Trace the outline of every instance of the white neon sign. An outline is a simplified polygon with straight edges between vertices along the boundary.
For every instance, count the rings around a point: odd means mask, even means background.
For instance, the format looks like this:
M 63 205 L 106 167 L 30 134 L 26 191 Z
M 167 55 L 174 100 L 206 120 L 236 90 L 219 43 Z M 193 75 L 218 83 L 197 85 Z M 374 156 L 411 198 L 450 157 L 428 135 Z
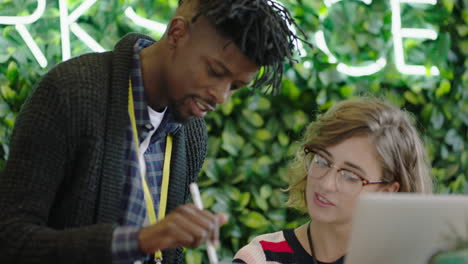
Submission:
M 391 4 L 392 16 L 392 30 L 395 59 L 395 64 L 398 71 L 404 74 L 415 75 L 439 75 L 439 69 L 432 65 L 428 71 L 423 65 L 407 65 L 405 62 L 402 38 L 437 39 L 437 32 L 431 29 L 409 28 L 402 28 L 400 4 L 403 3 L 436 4 L 437 0 L 389 0 Z M 106 50 L 96 41 L 76 23 L 79 17 L 85 13 L 89 8 L 95 4 L 97 0 L 86 0 L 77 8 L 69 14 L 66 0 L 58 0 L 59 4 L 61 40 L 62 44 L 62 59 L 66 60 L 71 57 L 70 40 L 70 31 L 74 34 L 86 45 L 92 50 L 98 52 L 102 52 Z M 0 16 L 0 24 L 13 25 L 24 41 L 41 67 L 47 67 L 47 60 L 27 29 L 25 25 L 33 24 L 43 15 L 46 5 L 46 0 L 37 0 L 37 8 L 30 16 Z M 328 48 L 323 31 L 320 30 L 314 33 L 314 40 L 318 48 L 328 56 L 328 63 L 337 63 L 337 71 L 350 76 L 362 76 L 375 74 L 381 70 L 386 66 L 387 62 L 385 58 L 381 58 L 367 65 L 352 66 L 338 61 L 338 60 Z M 124 13 L 133 23 L 140 26 L 160 33 L 164 33 L 166 29 L 166 25 L 155 21 L 144 18 L 136 14 L 132 8 L 128 7 Z M 325 6 L 330 7 L 342 0 L 324 0 Z M 300 42 L 298 47 L 301 56 L 307 55 Z M 372 0 L 357 0 L 369 5 L 372 3 Z M 312 66 L 310 62 L 304 62 L 304 67 L 309 68 Z
M 164 33 L 166 29 L 166 25 L 161 23 L 150 20 L 137 15 L 131 7 L 128 7 L 125 11 L 125 15 L 136 24 L 140 26 L 160 33 Z
M 385 58 L 379 58 L 377 61 L 364 66 L 351 66 L 344 63 L 339 62 L 337 66 L 337 71 L 345 74 L 351 76 L 365 76 L 374 74 L 384 68 L 387 62 Z M 332 54 L 327 45 L 323 31 L 319 29 L 314 35 L 315 40 L 317 47 L 325 53 L 328 57 L 328 61 L 331 63 L 337 63 L 338 61 L 336 57 Z M 327 7 L 331 7 L 332 5 L 337 3 L 342 0 L 325 0 L 324 2 Z M 363 2 L 368 5 L 372 4 L 372 0 L 358 0 Z
M 39 64 L 43 68 L 47 66 L 47 61 L 44 55 L 36 43 L 27 29 L 25 25 L 34 23 L 36 21 L 41 17 L 45 10 L 46 2 L 45 0 L 38 0 L 37 8 L 31 15 L 27 16 L 0 16 L 0 24 L 15 25 L 15 28 L 23 39 L 35 58 Z
M 334 4 L 339 2 L 342 0 L 324 0 L 324 4 L 328 7 L 330 7 Z M 372 0 L 359 0 L 361 1 L 368 5 L 370 5 L 372 2 Z
M 62 59 L 65 60 L 69 59 L 71 57 L 70 40 L 70 30 L 81 40 L 90 48 L 94 51 L 99 52 L 103 52 L 106 50 L 98 43 L 77 24 L 76 20 L 94 4 L 97 0 L 86 0 L 68 16 L 68 9 L 66 0 L 59 0 L 60 22 L 61 33 L 62 47 Z
M 439 71 L 437 67 L 431 65 L 429 73 L 423 65 L 405 65 L 403 45 L 402 38 L 416 38 L 429 39 L 433 40 L 437 39 L 437 32 L 430 29 L 408 28 L 401 28 L 401 18 L 400 3 L 414 3 L 435 5 L 437 1 L 435 0 L 390 0 L 392 13 L 392 30 L 395 59 L 395 64 L 398 71 L 404 74 L 413 75 L 439 75 Z M 337 71 L 352 76 L 363 76 L 375 74 L 385 67 L 387 62 L 385 58 L 380 58 L 375 62 L 365 66 L 350 66 L 343 63 L 339 62 L 337 66 Z M 327 55 L 329 63 L 338 63 L 337 59 L 328 48 L 323 31 L 320 30 L 315 33 L 314 37 L 317 47 Z M 325 6 L 330 7 L 336 3 L 340 2 L 342 0 L 324 0 Z M 372 0 L 359 0 L 368 5 L 372 4 Z
M 395 63 L 398 71 L 404 74 L 415 75 L 426 75 L 427 73 L 426 67 L 419 65 L 408 65 L 405 63 L 403 45 L 402 38 L 415 38 L 430 39 L 434 40 L 437 38 L 437 34 L 434 30 L 428 29 L 404 28 L 401 27 L 401 16 L 400 3 L 419 3 L 435 5 L 437 1 L 433 0 L 391 0 L 392 18 L 392 29 L 393 41 L 395 57 Z M 437 67 L 431 66 L 429 71 L 430 75 L 439 75 L 439 71 Z

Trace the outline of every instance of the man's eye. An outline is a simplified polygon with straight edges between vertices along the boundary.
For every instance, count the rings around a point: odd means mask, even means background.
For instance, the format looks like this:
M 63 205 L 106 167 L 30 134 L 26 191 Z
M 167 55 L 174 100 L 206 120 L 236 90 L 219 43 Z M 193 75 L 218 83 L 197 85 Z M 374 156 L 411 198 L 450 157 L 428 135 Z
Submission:
M 234 91 L 240 89 L 241 87 L 237 85 L 231 85 L 231 89 L 229 90 Z
M 209 73 L 211 76 L 219 78 L 222 77 L 222 74 L 218 72 L 216 72 L 210 65 L 208 68 Z

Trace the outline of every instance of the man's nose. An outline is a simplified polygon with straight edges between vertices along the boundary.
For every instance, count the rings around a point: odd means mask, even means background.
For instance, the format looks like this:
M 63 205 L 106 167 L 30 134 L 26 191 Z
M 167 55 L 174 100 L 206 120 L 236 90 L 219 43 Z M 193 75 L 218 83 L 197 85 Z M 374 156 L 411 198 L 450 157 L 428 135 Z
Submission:
M 215 100 L 216 104 L 223 104 L 229 97 L 232 93 L 231 86 L 232 85 L 231 82 L 223 82 L 215 86 L 211 89 L 211 95 Z

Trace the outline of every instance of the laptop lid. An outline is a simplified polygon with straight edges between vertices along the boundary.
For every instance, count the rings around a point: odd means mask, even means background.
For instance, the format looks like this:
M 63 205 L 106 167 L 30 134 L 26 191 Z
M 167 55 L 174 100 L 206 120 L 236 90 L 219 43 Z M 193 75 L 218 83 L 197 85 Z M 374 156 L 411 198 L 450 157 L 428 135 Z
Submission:
M 428 195 L 404 193 L 373 193 L 364 195 L 360 198 L 354 214 L 348 254 L 345 260 L 345 264 L 396 264 L 427 264 L 431 256 L 438 251 L 452 246 L 456 236 L 468 237 L 468 196 L 456 195 Z

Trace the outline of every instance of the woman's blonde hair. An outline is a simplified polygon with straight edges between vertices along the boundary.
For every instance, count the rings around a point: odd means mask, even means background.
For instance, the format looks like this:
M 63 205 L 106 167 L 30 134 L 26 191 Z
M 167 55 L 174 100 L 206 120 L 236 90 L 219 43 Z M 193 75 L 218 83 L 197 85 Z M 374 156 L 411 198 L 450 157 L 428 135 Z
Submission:
M 289 170 L 290 181 L 288 206 L 304 211 L 306 207 L 305 192 L 307 176 L 304 167 L 304 147 L 308 146 L 312 148 L 324 148 L 335 145 L 349 138 L 359 136 L 368 136 L 374 145 L 382 168 L 382 181 L 391 182 L 396 182 L 400 184 L 399 192 L 408 192 L 431 193 L 433 184 L 426 150 L 414 124 L 408 113 L 382 100 L 374 98 L 360 98 L 358 99 L 350 99 L 339 102 L 322 115 L 318 115 L 317 119 L 308 126 L 299 148 Z

